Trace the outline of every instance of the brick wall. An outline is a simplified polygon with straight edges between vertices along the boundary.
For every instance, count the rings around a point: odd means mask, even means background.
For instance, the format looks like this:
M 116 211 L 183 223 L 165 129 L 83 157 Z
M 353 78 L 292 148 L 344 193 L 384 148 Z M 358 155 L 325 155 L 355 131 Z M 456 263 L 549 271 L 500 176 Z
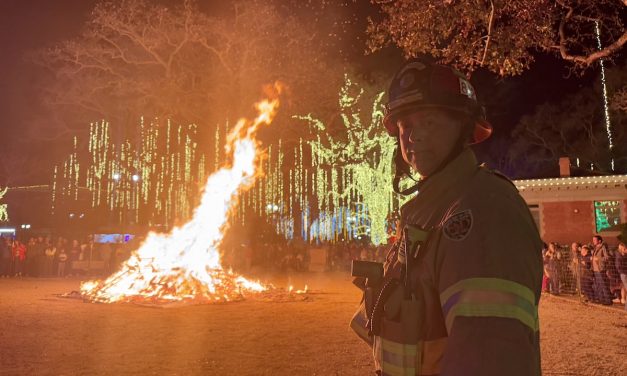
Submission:
M 546 242 L 557 242 L 561 244 L 569 244 L 575 241 L 588 244 L 595 233 L 595 223 L 594 218 L 593 205 L 591 201 L 576 201 L 574 202 L 547 202 L 542 204 L 542 216 L 543 240 Z

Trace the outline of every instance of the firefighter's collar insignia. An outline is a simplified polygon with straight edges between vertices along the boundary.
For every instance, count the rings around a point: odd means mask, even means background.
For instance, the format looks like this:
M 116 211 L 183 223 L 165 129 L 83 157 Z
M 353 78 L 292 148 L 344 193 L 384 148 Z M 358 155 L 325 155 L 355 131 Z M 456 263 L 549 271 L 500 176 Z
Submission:
M 472 228 L 473 224 L 473 216 L 471 210 L 466 210 L 454 214 L 446 220 L 443 226 L 443 230 L 444 236 L 450 240 L 455 241 L 461 241 L 465 239 L 470 232 Z

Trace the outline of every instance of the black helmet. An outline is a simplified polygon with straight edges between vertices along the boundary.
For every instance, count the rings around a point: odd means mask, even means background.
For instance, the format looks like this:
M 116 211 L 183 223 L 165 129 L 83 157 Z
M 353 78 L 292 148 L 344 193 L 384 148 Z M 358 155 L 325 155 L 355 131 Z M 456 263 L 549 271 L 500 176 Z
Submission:
M 398 117 L 412 112 L 419 108 L 432 107 L 441 107 L 464 113 L 474 120 L 475 125 L 472 135 L 472 143 L 480 143 L 489 137 L 492 131 L 491 125 L 486 121 L 483 109 L 477 102 L 474 88 L 464 76 L 454 69 L 444 65 L 434 64 L 418 59 L 412 59 L 405 63 L 393 78 L 388 93 L 388 102 L 385 107 L 385 116 L 383 122 L 389 134 L 393 136 L 398 136 L 398 128 L 396 124 Z

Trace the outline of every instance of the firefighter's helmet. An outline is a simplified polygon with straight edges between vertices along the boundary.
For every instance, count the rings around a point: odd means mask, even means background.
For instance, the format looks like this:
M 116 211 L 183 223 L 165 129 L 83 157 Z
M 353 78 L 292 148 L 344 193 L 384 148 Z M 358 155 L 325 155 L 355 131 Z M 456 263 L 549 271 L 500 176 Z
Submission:
M 418 59 L 412 59 L 403 65 L 392 80 L 388 93 L 388 102 L 385 107 L 385 116 L 383 122 L 389 134 L 393 136 L 398 136 L 398 128 L 395 121 L 400 117 L 424 107 L 440 107 L 464 113 L 474 122 L 474 128 L 472 132 L 471 143 L 480 143 L 489 137 L 492 131 L 492 126 L 486 121 L 484 111 L 477 101 L 474 88 L 464 76 L 454 69 L 443 65 L 429 63 Z

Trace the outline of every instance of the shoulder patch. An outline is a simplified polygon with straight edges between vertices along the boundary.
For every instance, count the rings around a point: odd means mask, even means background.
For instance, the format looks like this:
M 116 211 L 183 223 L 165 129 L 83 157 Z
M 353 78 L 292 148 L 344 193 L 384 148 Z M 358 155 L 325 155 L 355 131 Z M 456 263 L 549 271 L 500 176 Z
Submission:
M 446 220 L 443 226 L 443 232 L 446 238 L 453 241 L 460 241 L 465 239 L 470 232 L 472 228 L 473 224 L 473 216 L 471 210 L 466 210 L 454 214 Z

